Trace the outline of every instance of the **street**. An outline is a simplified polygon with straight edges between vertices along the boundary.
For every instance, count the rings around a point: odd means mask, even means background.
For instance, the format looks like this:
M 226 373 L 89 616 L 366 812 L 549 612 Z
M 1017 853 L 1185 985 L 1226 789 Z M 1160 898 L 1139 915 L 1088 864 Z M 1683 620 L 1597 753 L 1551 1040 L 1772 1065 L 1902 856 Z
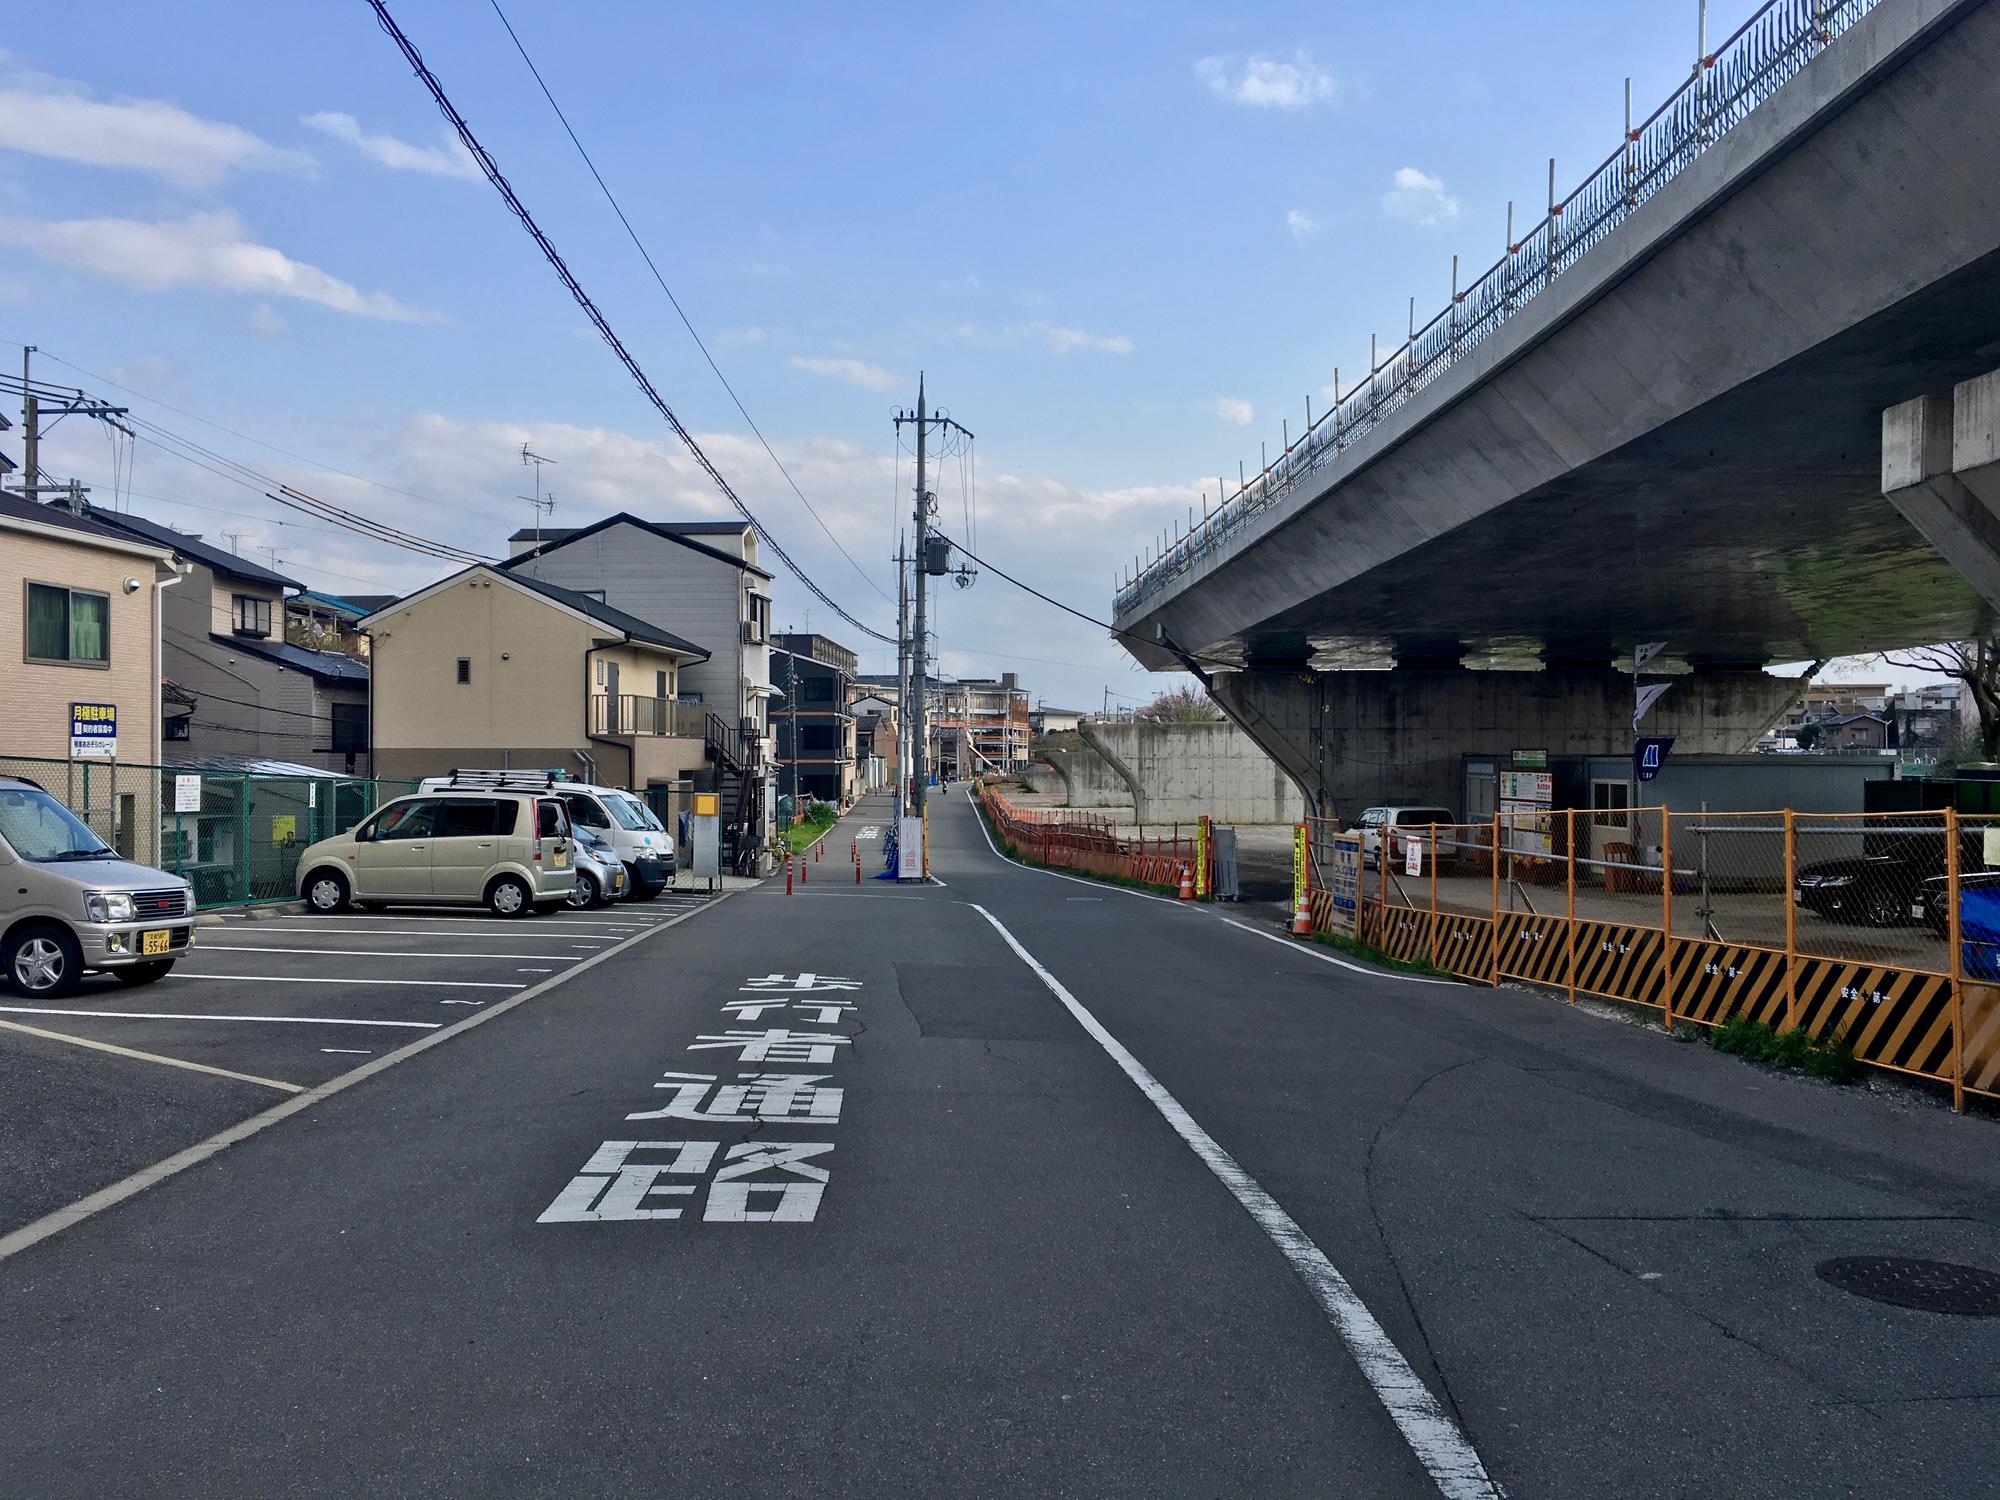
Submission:
M 2000 1265 L 2000 1156 L 1995 1121 L 1782 1076 L 1518 989 L 1487 990 L 1367 968 L 1245 915 L 1012 865 L 994 851 L 961 787 L 932 796 L 932 885 L 853 880 L 850 840 L 877 871 L 884 798 L 851 811 L 790 897 L 780 876 L 718 900 L 516 921 L 388 913 L 204 927 L 188 972 L 145 991 L 90 988 L 66 1009 L 176 1014 L 177 1021 L 3 1013 L 3 1019 L 248 1076 L 200 1073 L 0 1029 L 0 1123 L 15 1142 L 0 1247 L 5 1494 L 876 1495 L 1788 1495 L 1985 1492 L 1994 1466 L 1993 1323 L 1863 1300 L 1814 1275 L 1831 1256 L 1910 1255 Z M 460 998 L 507 1009 L 406 1055 L 392 1022 L 452 1025 Z M 292 1112 L 212 1153 L 186 1149 L 272 1105 Z M 297 980 L 296 948 L 332 961 L 340 983 Z M 33 1178 L 18 1164 L 56 1149 L 74 1167 Z M 41 1217 L 123 1180 L 97 1212 Z M 154 1181 L 124 1179 L 178 1153 L 194 1158 Z

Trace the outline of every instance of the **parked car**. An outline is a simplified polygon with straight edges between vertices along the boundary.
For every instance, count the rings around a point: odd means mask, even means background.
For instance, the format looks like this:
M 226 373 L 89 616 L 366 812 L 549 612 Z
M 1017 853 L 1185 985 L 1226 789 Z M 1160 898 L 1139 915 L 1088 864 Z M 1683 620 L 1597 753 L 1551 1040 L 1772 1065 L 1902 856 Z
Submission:
M 574 909 L 590 909 L 624 898 L 629 886 L 629 876 L 615 849 L 592 829 L 572 823 L 576 877 L 569 904 Z
M 1440 806 L 1377 806 L 1363 811 L 1358 828 L 1346 831 L 1361 833 L 1363 862 L 1370 868 L 1379 868 L 1382 840 L 1387 836 L 1391 865 L 1403 858 L 1409 831 L 1434 824 L 1447 825 L 1458 821 L 1451 811 Z
M 1948 876 L 1936 875 L 1923 880 L 1921 888 L 1921 915 L 1933 933 L 1940 937 L 1948 937 L 1949 902 L 1948 897 Z M 1960 883 L 1963 913 L 1963 896 L 1975 890 L 1992 892 L 2000 888 L 2000 870 L 1968 869 L 1961 874 Z M 1962 927 L 1968 926 L 1962 913 Z
M 671 882 L 676 868 L 676 846 L 671 834 L 640 798 L 627 790 L 573 781 L 556 771 L 454 770 L 449 776 L 424 779 L 418 790 L 432 792 L 504 788 L 540 791 L 560 798 L 567 808 L 572 826 L 592 829 L 615 849 L 628 874 L 627 900 L 651 900 Z
M 122 858 L 50 793 L 28 778 L 0 776 L 0 925 L 0 985 L 43 1000 L 71 994 L 86 971 L 107 972 L 128 985 L 148 984 L 164 977 L 193 942 L 191 887 L 177 876 Z
M 1925 881 L 1943 865 L 1944 843 L 1940 837 L 1914 836 L 1869 838 L 1863 854 L 1814 862 L 1795 871 L 1793 899 L 1797 906 L 1829 920 L 1883 927 L 1903 925 L 1928 918 Z
M 296 885 L 311 912 L 336 914 L 352 903 L 372 910 L 388 904 L 484 904 L 497 915 L 511 917 L 562 906 L 570 900 L 575 883 L 571 830 L 564 804 L 558 798 L 516 790 L 442 796 L 416 795 L 393 800 L 348 831 L 309 846 L 297 861 Z

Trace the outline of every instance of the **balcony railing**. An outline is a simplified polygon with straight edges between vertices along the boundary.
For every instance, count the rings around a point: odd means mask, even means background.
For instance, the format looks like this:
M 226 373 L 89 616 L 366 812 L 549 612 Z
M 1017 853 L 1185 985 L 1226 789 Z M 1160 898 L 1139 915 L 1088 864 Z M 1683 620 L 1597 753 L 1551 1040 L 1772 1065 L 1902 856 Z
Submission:
M 1698 59 L 1682 86 L 1645 121 L 1631 125 L 1620 148 L 1566 198 L 1554 200 L 1539 223 L 1510 243 L 1501 259 L 1464 289 L 1455 284 L 1449 306 L 1419 328 L 1412 315 L 1408 340 L 1373 366 L 1370 376 L 1337 398 L 1277 459 L 1149 563 L 1114 597 L 1114 614 L 1128 614 L 1175 578 L 1225 550 L 1242 526 L 1337 459 L 1340 454 L 1457 363 L 1610 234 L 1620 223 L 1796 74 L 1824 47 L 1875 9 L 1881 0 L 1770 0 L 1716 50 Z
M 680 736 L 700 739 L 704 733 L 704 711 L 700 704 L 681 704 L 671 699 L 636 695 L 600 695 L 590 699 L 590 732 L 596 735 Z

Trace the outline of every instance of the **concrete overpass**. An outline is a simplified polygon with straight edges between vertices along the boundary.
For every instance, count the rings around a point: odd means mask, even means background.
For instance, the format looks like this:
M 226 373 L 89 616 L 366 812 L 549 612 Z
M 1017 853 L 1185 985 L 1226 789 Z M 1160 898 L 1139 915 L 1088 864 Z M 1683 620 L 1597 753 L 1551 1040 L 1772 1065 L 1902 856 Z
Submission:
M 1670 668 L 1688 673 L 1648 722 L 1692 750 L 1736 751 L 1780 712 L 1792 689 L 1760 668 L 1967 634 L 2000 590 L 2000 533 L 1949 486 L 1952 390 L 2000 368 L 2000 11 L 1997 0 L 1779 0 L 1755 19 L 1598 173 L 1272 467 L 1120 591 L 1114 614 L 1132 652 L 1152 668 L 1238 663 L 1215 678 L 1216 695 L 1318 802 L 1458 800 L 1453 746 L 1629 749 L 1631 681 L 1612 667 L 1638 641 L 1667 641 Z M 1910 402 L 1897 470 L 1885 499 L 1884 415 Z

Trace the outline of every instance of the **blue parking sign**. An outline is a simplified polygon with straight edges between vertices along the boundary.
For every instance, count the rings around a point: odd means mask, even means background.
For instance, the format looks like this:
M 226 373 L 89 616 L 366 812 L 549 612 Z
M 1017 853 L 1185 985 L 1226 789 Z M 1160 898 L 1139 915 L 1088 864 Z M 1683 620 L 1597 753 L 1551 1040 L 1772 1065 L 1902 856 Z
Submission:
M 1638 781 L 1647 782 L 1655 778 L 1662 767 L 1674 741 L 1673 737 L 1644 737 L 1636 740 L 1634 755 L 1635 774 Z
M 72 758 L 115 758 L 117 754 L 117 708 L 111 704 L 71 702 L 70 754 Z

